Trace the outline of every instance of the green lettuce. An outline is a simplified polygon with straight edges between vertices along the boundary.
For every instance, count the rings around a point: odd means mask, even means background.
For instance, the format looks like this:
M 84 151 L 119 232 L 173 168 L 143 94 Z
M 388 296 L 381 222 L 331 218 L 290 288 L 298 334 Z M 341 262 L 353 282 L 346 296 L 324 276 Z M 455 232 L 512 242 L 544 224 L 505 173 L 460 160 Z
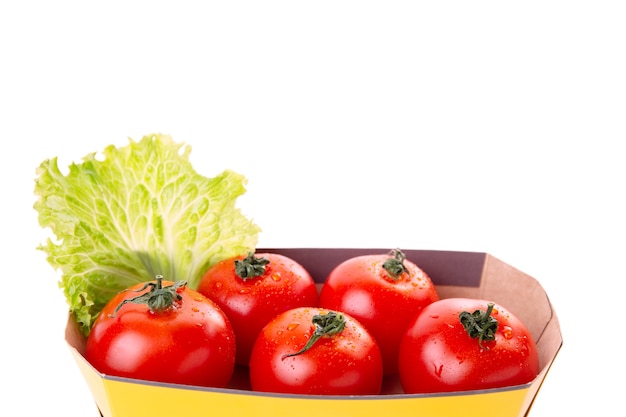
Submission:
M 196 288 L 204 272 L 220 260 L 247 253 L 255 248 L 260 228 L 245 216 L 235 206 L 237 197 L 245 193 L 246 178 L 228 169 L 213 178 L 207 178 L 195 172 L 189 160 L 191 146 L 175 143 L 170 136 L 156 134 L 143 137 L 138 143 L 129 138 L 129 145 L 118 148 L 112 145 L 104 149 L 102 158 L 93 153 L 86 155 L 80 164 L 72 163 L 66 175 L 59 170 L 57 157 L 43 161 L 37 169 L 35 183 L 36 201 L 34 205 L 40 225 L 51 230 L 54 236 L 37 247 L 47 254 L 47 261 L 61 273 L 59 285 L 83 334 L 88 334 L 97 315 L 114 294 L 134 284 L 153 279 L 159 274 L 169 281 L 185 280 L 191 288 Z

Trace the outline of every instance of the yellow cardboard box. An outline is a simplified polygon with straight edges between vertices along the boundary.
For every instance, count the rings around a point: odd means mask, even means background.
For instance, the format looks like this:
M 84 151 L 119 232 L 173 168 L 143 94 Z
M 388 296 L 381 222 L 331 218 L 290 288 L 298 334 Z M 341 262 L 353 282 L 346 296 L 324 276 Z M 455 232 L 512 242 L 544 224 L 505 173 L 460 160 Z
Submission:
M 375 396 L 310 396 L 258 393 L 250 391 L 245 368 L 238 368 L 229 388 L 221 389 L 186 386 L 142 381 L 100 374 L 83 357 L 85 342 L 70 316 L 66 330 L 66 339 L 73 355 L 91 391 L 98 409 L 103 417 L 204 417 L 208 416 L 239 417 L 318 417 L 326 413 L 344 417 L 407 417 L 411 416 L 434 417 L 485 417 L 485 405 L 489 403 L 490 415 L 505 417 L 527 416 L 534 400 L 563 342 L 558 320 L 546 293 L 535 279 L 487 253 L 402 249 L 408 259 L 414 262 L 428 273 L 437 287 L 440 297 L 471 297 L 491 300 L 506 307 L 526 324 L 536 341 L 540 358 L 541 373 L 530 384 L 496 389 L 452 393 L 408 395 L 403 393 L 397 378 L 388 378 L 384 383 L 383 394 Z M 354 256 L 372 253 L 387 253 L 389 249 L 303 248 L 285 248 L 281 249 L 258 249 L 259 252 L 277 252 L 293 258 L 307 268 L 320 287 L 332 268 L 344 260 Z

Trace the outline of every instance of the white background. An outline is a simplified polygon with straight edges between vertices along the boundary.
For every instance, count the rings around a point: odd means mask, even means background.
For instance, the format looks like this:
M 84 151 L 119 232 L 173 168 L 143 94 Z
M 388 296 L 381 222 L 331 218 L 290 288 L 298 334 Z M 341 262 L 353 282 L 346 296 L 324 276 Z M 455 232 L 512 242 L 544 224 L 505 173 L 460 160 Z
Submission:
M 626 13 L 620 1 L 506 2 L 291 1 L 225 2 L 130 2 L 0 2 L 0 138 L 2 306 L 0 402 L 13 415 L 32 416 L 42 412 L 67 417 L 96 417 L 96 408 L 63 339 L 66 307 L 55 273 L 35 247 L 45 238 L 32 206 L 35 169 L 44 159 L 59 155 L 62 167 L 110 144 L 125 145 L 129 139 L 160 131 L 192 146 L 192 161 L 199 172 L 212 177 L 228 167 L 248 177 L 248 191 L 238 205 L 263 228 L 259 246 L 346 246 L 487 251 L 537 278 L 548 292 L 561 322 L 565 343 L 541 390 L 531 413 L 533 417 L 580 415 L 618 415 L 623 412 L 623 302 L 625 253 L 624 152 L 620 144 L 626 137 Z

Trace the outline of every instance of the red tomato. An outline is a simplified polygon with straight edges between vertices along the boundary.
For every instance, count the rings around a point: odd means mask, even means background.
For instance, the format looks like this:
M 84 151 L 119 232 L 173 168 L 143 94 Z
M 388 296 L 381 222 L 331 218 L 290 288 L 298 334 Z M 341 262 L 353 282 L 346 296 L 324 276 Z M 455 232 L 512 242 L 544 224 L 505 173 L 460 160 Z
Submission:
M 301 307 L 284 312 L 267 324 L 259 335 L 253 348 L 250 361 L 250 380 L 252 389 L 256 391 L 300 394 L 333 395 L 357 395 L 380 394 L 383 374 L 381 354 L 375 340 L 360 323 L 348 315 L 318 308 Z
M 405 255 L 398 249 L 388 254 L 377 254 L 358 256 L 347 260 L 337 266 L 329 275 L 321 290 L 319 306 L 325 308 L 344 312 L 354 317 L 365 326 L 376 339 L 382 354 L 385 374 L 389 375 L 397 373 L 397 357 L 400 341 L 409 322 L 421 309 L 439 298 L 434 285 L 428 275 L 415 264 L 405 259 Z
M 539 360 L 536 346 L 531 335 L 522 322 L 502 306 L 483 300 L 460 298 L 443 299 L 428 306 L 411 322 L 401 343 L 399 357 L 400 377 L 405 393 L 422 393 L 445 392 L 485 389 L 524 384 L 533 380 L 539 372 Z
M 86 358 L 97 370 L 105 374 L 161 382 L 217 387 L 226 387 L 233 374 L 235 359 L 235 336 L 228 319 L 215 303 L 187 287 L 184 281 L 173 283 L 158 277 L 156 282 L 138 284 L 114 296 L 98 316 L 87 339 Z
M 260 253 L 241 256 L 222 261 L 208 270 L 200 281 L 197 290 L 217 303 L 227 315 L 235 331 L 237 347 L 236 362 L 247 367 L 252 347 L 256 338 L 263 327 L 278 314 L 289 309 L 303 306 L 310 307 L 318 306 L 318 293 L 313 279 L 305 268 L 293 260 L 285 256 L 271 253 Z

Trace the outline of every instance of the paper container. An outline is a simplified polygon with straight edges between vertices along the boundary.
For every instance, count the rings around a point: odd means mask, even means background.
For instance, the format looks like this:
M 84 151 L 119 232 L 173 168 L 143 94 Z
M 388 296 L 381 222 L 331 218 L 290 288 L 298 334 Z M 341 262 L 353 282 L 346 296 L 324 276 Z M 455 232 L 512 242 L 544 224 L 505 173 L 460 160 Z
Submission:
M 329 414 L 345 417 L 407 417 L 411 416 L 464 417 L 483 417 L 487 414 L 502 417 L 526 416 L 562 344 L 562 338 L 557 317 L 545 292 L 535 279 L 494 257 L 485 253 L 423 250 L 403 250 L 409 260 L 414 262 L 428 273 L 436 285 L 441 299 L 456 296 L 489 299 L 506 307 L 526 324 L 535 339 L 539 352 L 541 371 L 535 380 L 528 384 L 497 389 L 439 394 L 408 395 L 403 393 L 397 377 L 385 380 L 382 396 L 308 396 L 256 393 L 249 390 L 246 369 L 238 368 L 229 389 L 217 389 L 148 382 L 105 375 L 96 371 L 83 357 L 85 343 L 71 317 L 68 321 L 66 339 L 73 355 L 91 391 L 98 411 L 105 417 L 204 417 L 208 416 L 259 417 L 318 417 Z M 344 260 L 356 255 L 390 252 L 386 249 L 289 248 L 285 249 L 258 249 L 258 252 L 277 252 L 293 258 L 307 268 L 320 286 L 332 268 Z

